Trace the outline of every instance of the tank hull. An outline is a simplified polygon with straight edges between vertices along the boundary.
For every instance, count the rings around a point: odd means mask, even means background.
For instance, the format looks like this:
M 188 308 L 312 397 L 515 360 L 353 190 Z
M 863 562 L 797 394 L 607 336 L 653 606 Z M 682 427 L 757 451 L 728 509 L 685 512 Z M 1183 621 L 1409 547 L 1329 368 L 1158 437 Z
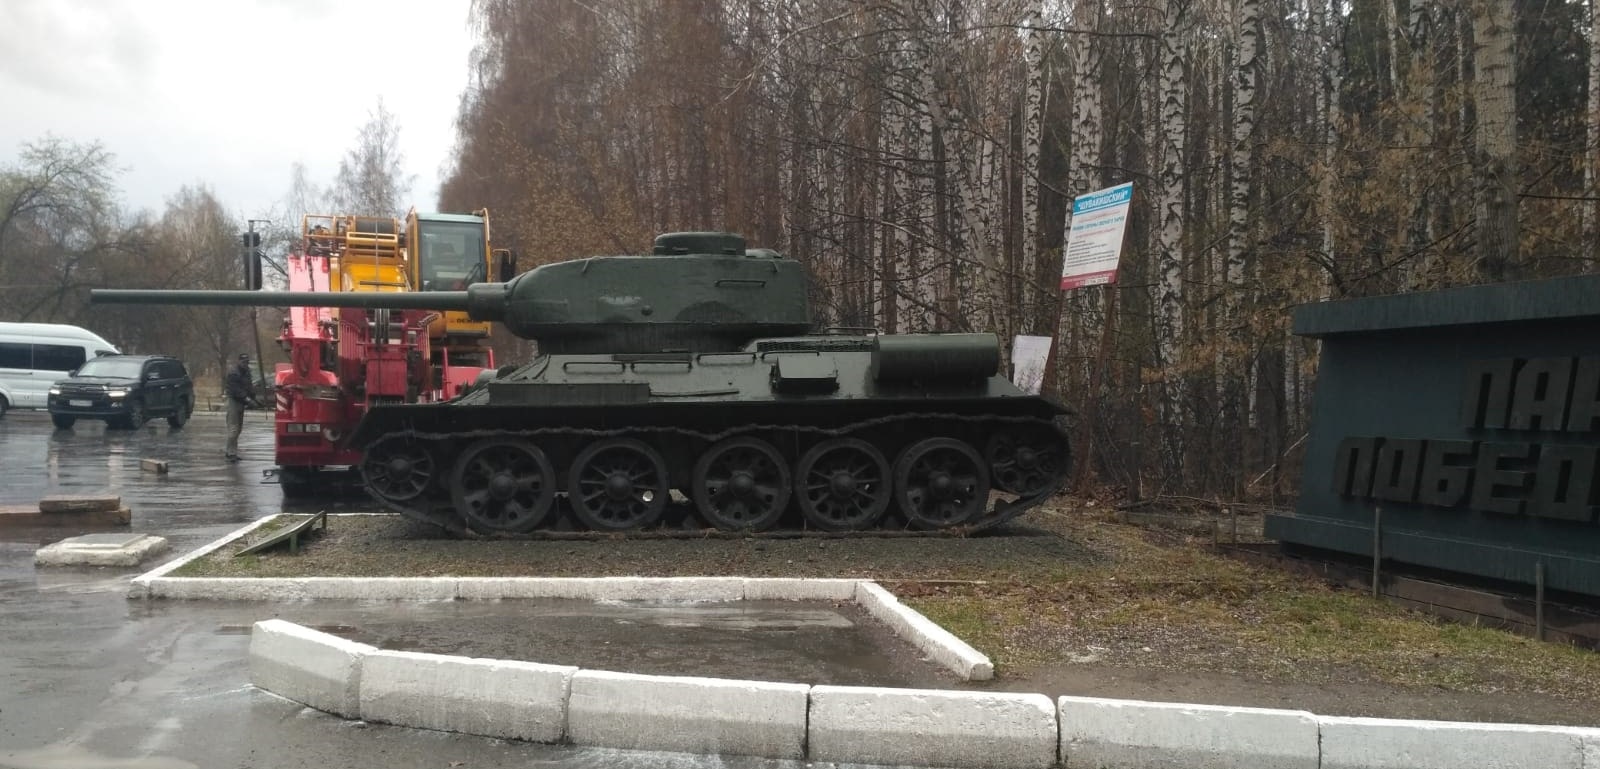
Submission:
M 447 403 L 374 406 L 350 439 L 368 453 L 362 465 L 371 492 L 394 511 L 453 531 L 513 535 L 572 527 L 620 531 L 676 525 L 742 531 L 813 529 L 848 531 L 894 528 L 980 530 L 1000 525 L 1047 499 L 1064 485 L 1070 463 L 1067 440 L 1056 424 L 1066 411 L 1051 400 L 1023 393 L 993 371 L 996 363 L 976 353 L 994 340 L 929 337 L 923 340 L 895 339 L 889 354 L 871 337 L 820 336 L 758 341 L 742 352 L 545 356 Z

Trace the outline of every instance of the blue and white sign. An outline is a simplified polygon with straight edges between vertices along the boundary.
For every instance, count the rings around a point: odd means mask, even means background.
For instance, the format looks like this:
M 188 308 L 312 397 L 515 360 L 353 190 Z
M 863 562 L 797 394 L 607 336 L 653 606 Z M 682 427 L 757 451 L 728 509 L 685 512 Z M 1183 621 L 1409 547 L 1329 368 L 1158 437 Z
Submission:
M 1061 289 L 1065 290 L 1088 286 L 1114 283 L 1122 249 L 1133 185 L 1129 182 L 1079 196 L 1075 199 L 1064 256 Z

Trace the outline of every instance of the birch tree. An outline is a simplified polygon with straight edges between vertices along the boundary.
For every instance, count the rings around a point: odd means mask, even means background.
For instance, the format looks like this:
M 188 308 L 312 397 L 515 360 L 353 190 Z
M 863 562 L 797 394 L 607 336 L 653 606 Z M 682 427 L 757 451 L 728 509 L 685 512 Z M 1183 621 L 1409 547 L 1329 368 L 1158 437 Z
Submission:
M 1185 372 L 1181 347 L 1184 328 L 1184 230 L 1186 198 L 1185 154 L 1187 138 L 1187 67 L 1189 60 L 1187 32 L 1189 0 L 1164 0 L 1159 64 L 1160 124 L 1160 165 L 1158 171 L 1159 192 L 1155 226 L 1157 271 L 1155 307 L 1158 360 L 1163 372 L 1165 422 L 1171 426 L 1185 423 Z M 1182 440 L 1178 430 L 1170 430 L 1167 437 L 1168 460 L 1176 472 L 1182 473 Z
M 1474 140 L 1477 175 L 1476 201 L 1478 250 L 1478 269 L 1481 275 L 1492 280 L 1503 279 L 1518 262 L 1517 186 L 1515 177 L 1517 137 L 1514 45 L 1515 37 L 1511 5 L 1501 0 L 1473 0 L 1472 7 L 1474 48 L 1473 57 L 1474 68 L 1473 91 L 1476 121 Z
M 1586 270 L 1593 270 L 1600 261 L 1600 187 L 1597 183 L 1597 175 L 1600 171 L 1600 0 L 1590 0 L 1588 38 L 1589 47 L 1587 92 L 1586 138 L 1584 164 L 1584 192 L 1591 200 L 1580 208 L 1583 241 L 1582 250 L 1587 255 Z
M 1039 29 L 1043 22 L 1043 0 L 1029 0 L 1021 22 L 1025 39 L 1025 88 L 1021 145 L 1021 258 L 1014 281 L 1018 283 L 1017 294 L 1021 300 L 1019 310 L 1026 323 L 1039 323 L 1039 293 L 1031 283 L 1036 275 L 1040 249 L 1039 236 L 1039 174 L 1042 145 L 1044 102 L 1044 33 Z

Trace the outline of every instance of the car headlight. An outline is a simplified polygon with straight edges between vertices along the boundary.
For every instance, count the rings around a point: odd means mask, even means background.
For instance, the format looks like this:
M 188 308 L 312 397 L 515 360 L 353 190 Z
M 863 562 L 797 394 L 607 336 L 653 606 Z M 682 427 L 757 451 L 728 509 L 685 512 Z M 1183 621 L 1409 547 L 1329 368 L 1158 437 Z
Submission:
M 128 393 L 128 389 L 109 389 L 107 392 L 108 396 L 112 398 L 118 398 L 126 396 Z
M 61 388 L 53 386 L 48 390 L 49 395 L 58 396 L 62 394 Z

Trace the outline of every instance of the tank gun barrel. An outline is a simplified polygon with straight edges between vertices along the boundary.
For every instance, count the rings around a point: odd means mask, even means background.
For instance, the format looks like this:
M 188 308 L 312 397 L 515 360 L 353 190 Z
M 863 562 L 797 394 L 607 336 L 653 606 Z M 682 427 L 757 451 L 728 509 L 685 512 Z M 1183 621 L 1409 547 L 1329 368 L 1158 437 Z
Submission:
M 362 308 L 368 309 L 466 311 L 474 320 L 499 320 L 503 318 L 508 283 L 484 283 L 469 286 L 467 291 L 401 292 L 285 292 L 229 290 L 168 290 L 94 289 L 90 291 L 90 303 L 195 306 L 290 307 Z

